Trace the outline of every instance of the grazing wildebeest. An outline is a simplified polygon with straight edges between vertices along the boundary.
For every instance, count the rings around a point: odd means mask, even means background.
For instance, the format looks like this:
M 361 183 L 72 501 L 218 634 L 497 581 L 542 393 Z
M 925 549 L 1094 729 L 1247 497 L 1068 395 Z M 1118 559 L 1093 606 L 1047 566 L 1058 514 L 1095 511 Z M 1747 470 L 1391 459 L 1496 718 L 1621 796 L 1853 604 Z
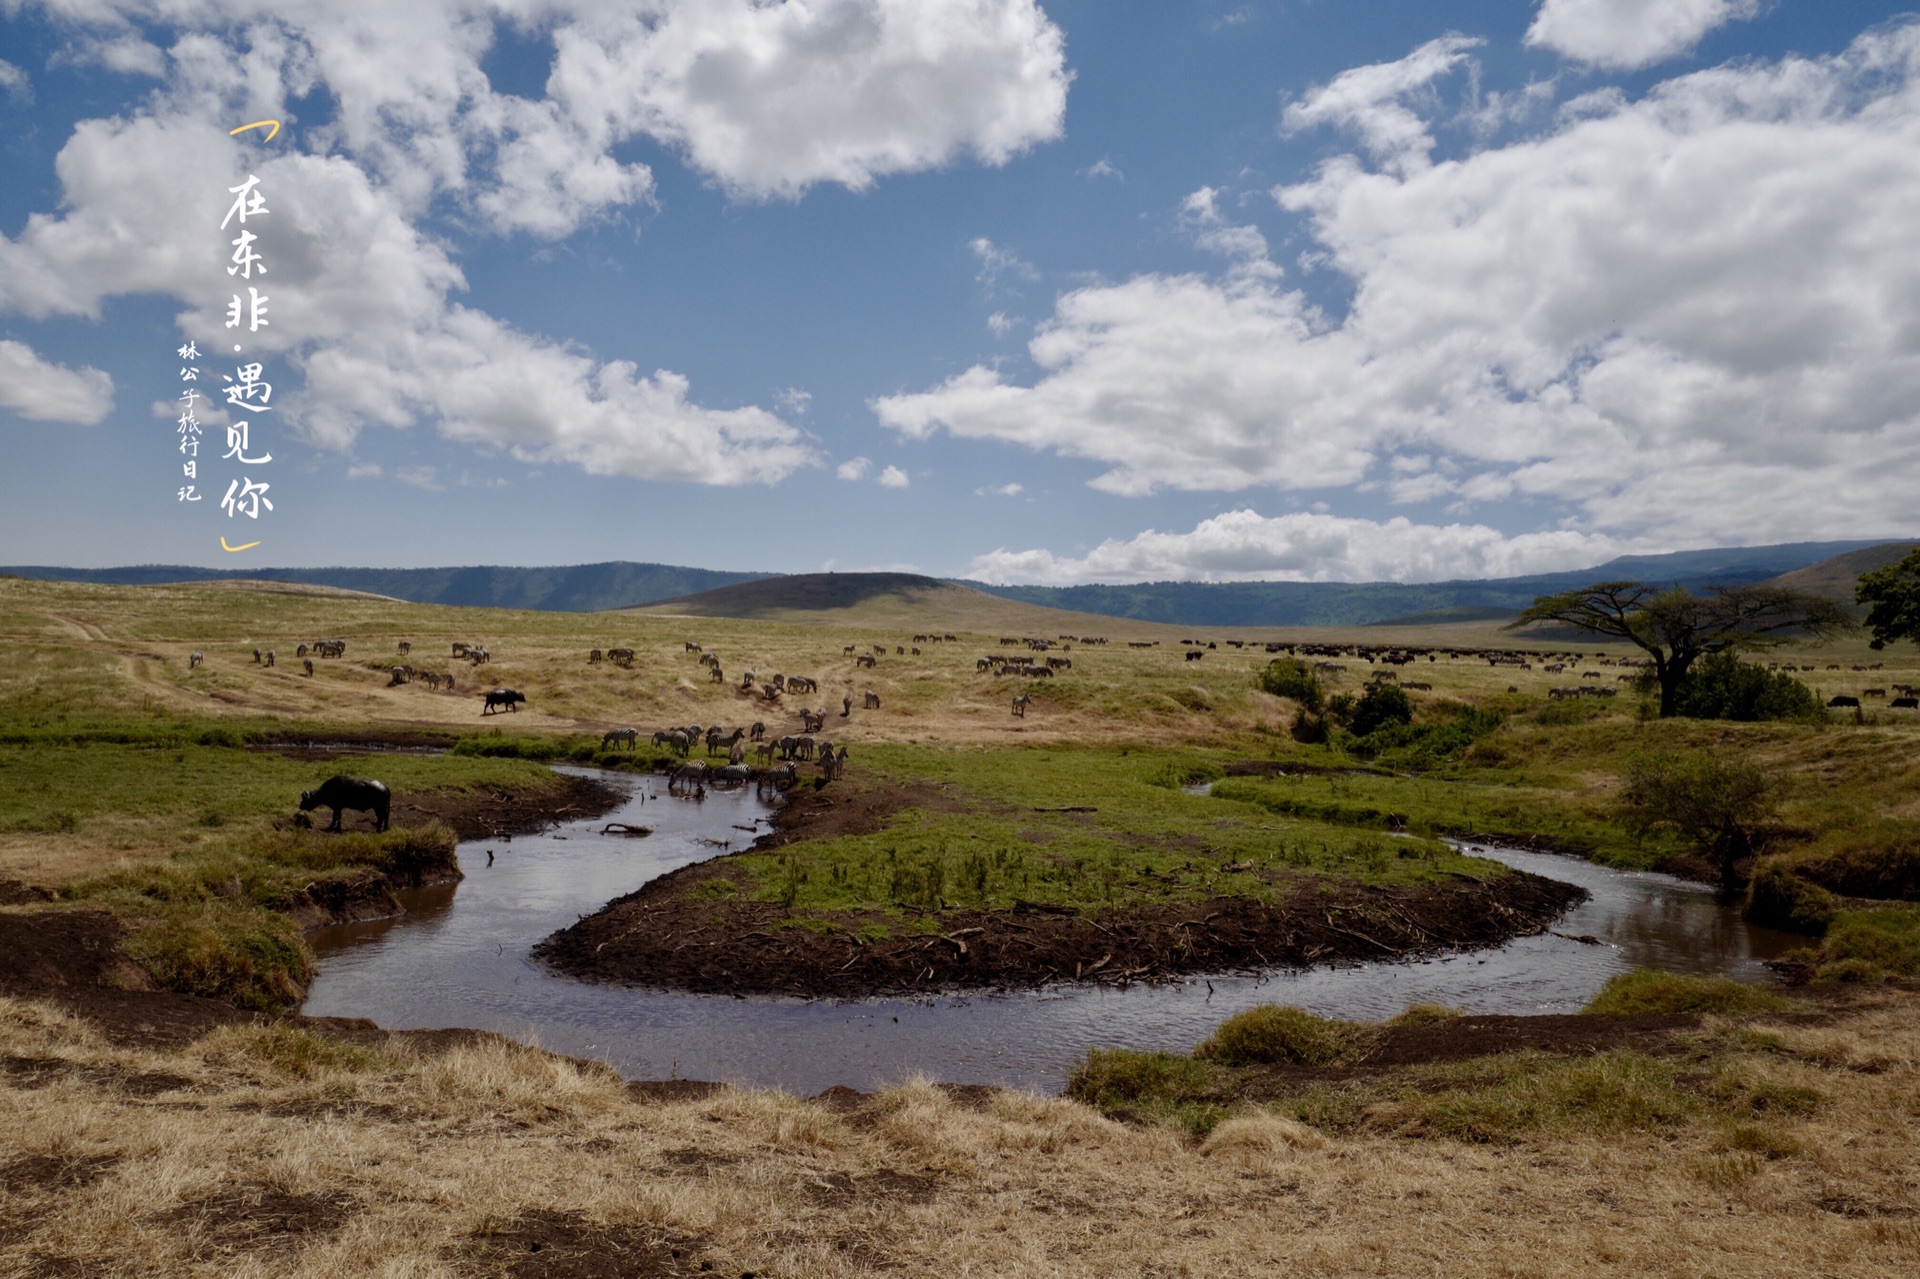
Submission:
M 189 659 L 189 670 L 194 669 L 200 666 L 204 660 L 204 655 L 202 651 L 195 650 L 191 653 Z
M 337 775 L 322 783 L 320 787 L 302 793 L 299 808 L 305 812 L 321 806 L 332 808 L 332 819 L 326 830 L 340 831 L 343 812 L 349 809 L 357 811 L 371 811 L 374 815 L 377 830 L 385 831 L 389 824 L 391 797 L 388 788 L 381 781 Z
M 455 691 L 455 678 L 449 673 L 444 678 L 445 691 L 451 692 Z
M 876 665 L 875 658 L 870 654 L 860 654 L 856 656 L 856 666 L 872 668 Z
M 863 705 L 865 709 L 879 709 L 881 704 L 879 696 L 872 689 L 866 689 L 863 696 Z
M 485 700 L 483 715 L 492 713 L 502 705 L 511 712 L 517 713 L 517 704 L 526 700 L 525 696 L 516 690 L 502 688 L 489 691 L 484 695 Z
M 304 659 L 303 663 L 305 676 L 310 677 L 314 674 L 314 662 L 310 659 Z
M 297 646 L 296 651 L 296 657 L 303 658 L 307 656 L 309 650 L 307 645 L 303 643 Z
M 749 739 L 756 742 L 761 741 L 764 737 L 766 729 L 764 722 L 756 721 L 751 726 L 749 733 Z
M 1019 694 L 1012 699 L 1012 713 L 1017 717 L 1024 718 L 1027 710 L 1031 703 L 1031 694 Z
M 398 653 L 403 656 L 410 655 L 411 647 L 411 642 L 404 640 L 398 642 Z
M 275 667 L 275 654 L 273 650 L 266 650 L 264 657 L 264 665 L 269 668 Z
M 253 651 L 253 659 L 256 664 L 260 663 L 262 659 L 262 653 L 260 649 L 256 648 Z
M 627 749 L 637 749 L 638 730 L 633 727 L 609 730 L 603 735 L 602 746 L 603 751 L 618 744 L 624 744 Z
M 810 733 L 819 731 L 824 725 L 824 712 L 816 712 L 805 709 L 800 712 L 803 723 L 803 732 Z
M 850 716 L 852 701 L 851 695 L 848 694 L 843 697 L 843 710 L 840 717 L 846 718 Z
M 1897 709 L 1920 709 L 1920 698 L 1913 696 L 1901 696 L 1893 699 L 1890 703 L 1890 708 Z
M 408 677 L 409 667 L 397 665 L 391 667 L 389 687 L 395 687 L 409 682 Z
M 702 652 L 702 644 L 689 641 L 685 641 L 685 651 L 690 652 Z
M 615 664 L 625 668 L 630 668 L 635 660 L 635 651 L 628 647 L 607 649 L 607 659 Z
M 604 656 L 602 650 L 596 648 L 590 650 L 588 657 L 588 664 L 597 664 L 602 662 Z
M 710 667 L 710 682 L 715 683 L 719 683 L 724 682 L 725 678 L 722 668 L 717 662 Z

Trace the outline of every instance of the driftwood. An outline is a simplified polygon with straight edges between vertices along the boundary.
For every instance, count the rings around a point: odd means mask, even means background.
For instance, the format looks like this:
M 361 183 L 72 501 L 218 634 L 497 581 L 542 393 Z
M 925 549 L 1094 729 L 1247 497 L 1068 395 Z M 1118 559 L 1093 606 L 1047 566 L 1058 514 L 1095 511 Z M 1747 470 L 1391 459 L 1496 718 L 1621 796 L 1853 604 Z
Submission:
M 600 833 L 604 834 L 618 834 L 630 837 L 645 837 L 652 834 L 652 828 L 615 822 L 607 824 Z

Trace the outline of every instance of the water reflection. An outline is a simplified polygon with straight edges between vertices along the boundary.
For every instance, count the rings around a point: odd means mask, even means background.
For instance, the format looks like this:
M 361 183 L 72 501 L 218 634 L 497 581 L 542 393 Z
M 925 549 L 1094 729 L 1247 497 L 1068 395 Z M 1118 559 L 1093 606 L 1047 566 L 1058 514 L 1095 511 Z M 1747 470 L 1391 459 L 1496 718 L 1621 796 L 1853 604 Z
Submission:
M 670 869 L 749 843 L 769 812 L 751 793 L 710 792 L 704 801 L 669 799 L 657 778 L 642 782 L 625 810 L 533 837 L 468 842 L 459 849 L 465 882 L 412 893 L 404 918 L 328 930 L 313 938 L 322 963 L 305 1008 L 309 1014 L 369 1017 L 390 1028 L 469 1026 L 495 1030 L 572 1055 L 606 1060 L 631 1077 L 695 1077 L 816 1092 L 836 1083 L 871 1088 L 921 1072 L 944 1080 L 1057 1090 L 1074 1062 L 1093 1044 L 1186 1050 L 1231 1012 L 1276 999 L 1347 1018 L 1381 1018 L 1418 1001 L 1436 1001 L 1480 1012 L 1576 1011 L 1613 974 L 1638 965 L 1763 980 L 1761 961 L 1801 942 L 1792 936 L 1747 926 L 1709 890 L 1660 875 L 1620 873 L 1577 860 L 1505 849 L 1475 849 L 1510 865 L 1587 887 L 1594 897 L 1555 923 L 1556 934 L 1519 939 L 1501 948 L 1410 963 L 1382 963 L 1253 977 L 1220 976 L 1163 987 L 1061 989 L 1013 995 L 836 1002 L 699 996 L 590 985 L 555 977 L 527 958 L 534 942 Z M 609 820 L 653 827 L 647 840 L 598 833 Z

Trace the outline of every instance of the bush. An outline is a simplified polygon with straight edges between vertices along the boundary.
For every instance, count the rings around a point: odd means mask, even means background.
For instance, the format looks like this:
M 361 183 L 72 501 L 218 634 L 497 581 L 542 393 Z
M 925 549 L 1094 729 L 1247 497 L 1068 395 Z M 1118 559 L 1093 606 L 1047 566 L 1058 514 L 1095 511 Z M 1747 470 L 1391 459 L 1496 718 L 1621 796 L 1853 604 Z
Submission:
M 1755 854 L 1762 826 L 1772 817 L 1775 805 L 1769 777 L 1753 763 L 1705 752 L 1680 755 L 1660 753 L 1639 755 L 1630 762 L 1621 798 L 1622 819 L 1639 837 L 1663 828 L 1676 831 L 1717 864 L 1724 888 L 1738 887 L 1738 863 Z
M 1364 738 L 1387 726 L 1410 724 L 1413 718 L 1413 707 L 1410 697 L 1394 683 L 1377 683 L 1369 687 L 1352 707 L 1348 720 L 1348 727 L 1355 736 Z
M 1798 1007 L 1796 1002 L 1765 989 L 1726 978 L 1699 977 L 1638 968 L 1613 978 L 1581 1012 L 1592 1015 L 1697 1014 L 1746 1015 L 1792 1011 Z
M 1328 1065 L 1362 1058 L 1378 1032 L 1372 1028 L 1356 1023 L 1324 1018 L 1293 1006 L 1272 1004 L 1259 1006 L 1225 1020 L 1194 1052 L 1195 1058 L 1231 1066 L 1254 1065 Z
M 1836 911 L 1833 895 L 1824 888 L 1803 878 L 1787 865 L 1770 859 L 1757 868 L 1749 887 L 1744 917 L 1751 922 L 1769 927 L 1817 936 L 1825 933 Z
M 1350 748 L 1355 755 L 1369 759 L 1387 755 L 1404 758 L 1408 763 L 1434 763 L 1455 757 L 1504 724 L 1504 716 L 1497 711 L 1481 709 L 1461 702 L 1444 701 L 1432 706 L 1429 721 L 1417 725 L 1405 722 L 1389 723 L 1354 741 Z
M 1691 668 L 1675 694 L 1675 714 L 1691 718 L 1748 721 L 1819 718 L 1824 711 L 1819 697 L 1811 688 L 1789 674 L 1767 671 L 1726 651 L 1704 657 Z
M 1282 657 L 1270 662 L 1259 674 L 1258 685 L 1264 692 L 1296 701 L 1308 711 L 1318 712 L 1321 708 L 1324 700 L 1323 690 L 1316 675 L 1304 661 L 1294 657 Z

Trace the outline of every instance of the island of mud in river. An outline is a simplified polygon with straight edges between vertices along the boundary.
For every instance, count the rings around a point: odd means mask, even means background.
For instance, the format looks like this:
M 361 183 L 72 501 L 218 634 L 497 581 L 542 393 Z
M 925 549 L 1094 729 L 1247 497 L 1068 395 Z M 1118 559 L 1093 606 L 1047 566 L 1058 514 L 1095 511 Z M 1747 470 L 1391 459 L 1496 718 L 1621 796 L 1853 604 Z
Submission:
M 544 940 L 533 953 L 557 971 L 579 979 L 717 994 L 852 998 L 970 989 L 1031 989 L 1058 982 L 1125 983 L 1174 979 L 1185 975 L 1403 957 L 1495 946 L 1540 931 L 1587 895 L 1582 888 L 1514 870 L 1481 879 L 1455 874 L 1424 885 L 1364 885 L 1276 867 L 1259 872 L 1279 891 L 1275 902 L 1231 894 L 1190 901 L 1148 901 L 1093 908 L 1019 900 L 1009 909 L 943 909 L 903 928 L 901 917 L 874 911 L 796 911 L 783 904 L 734 896 L 734 858 L 723 856 L 670 872 Z M 935 786 L 864 782 L 798 792 L 752 849 L 761 853 L 806 840 L 873 833 L 901 809 L 952 807 L 952 798 Z

